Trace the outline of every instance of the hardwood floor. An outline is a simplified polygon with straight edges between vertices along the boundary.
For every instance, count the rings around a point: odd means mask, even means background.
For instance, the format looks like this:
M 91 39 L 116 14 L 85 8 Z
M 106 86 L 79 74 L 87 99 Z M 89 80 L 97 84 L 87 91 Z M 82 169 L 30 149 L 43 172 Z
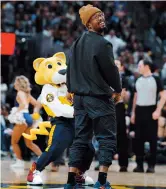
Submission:
M 31 162 L 26 162 L 25 164 L 25 168 L 24 170 L 19 168 L 15 169 L 11 169 L 10 166 L 15 161 L 7 160 L 2 160 L 1 163 L 1 188 L 20 189 L 20 188 L 37 189 L 45 188 L 49 189 L 58 188 L 63 188 L 63 184 L 66 183 L 68 167 L 64 166 L 60 167 L 60 168 L 59 172 L 55 173 L 56 172 L 50 172 L 50 166 L 47 167 L 41 174 L 44 182 L 44 186 L 40 187 L 34 187 L 26 186 L 26 178 Z M 116 161 L 114 161 L 112 166 L 110 168 L 108 174 L 108 181 L 110 182 L 114 189 L 130 189 L 155 188 L 164 188 L 166 189 L 166 165 L 157 165 L 156 168 L 156 173 L 154 174 L 140 173 L 133 173 L 132 171 L 135 166 L 135 163 L 133 162 L 130 163 L 127 173 L 120 173 L 118 172 L 119 168 Z M 88 175 L 90 176 L 96 181 L 98 177 L 98 172 L 94 170 L 95 164 L 97 164 L 93 162 L 93 163 L 89 171 L 88 170 Z M 145 164 L 145 171 L 147 166 Z

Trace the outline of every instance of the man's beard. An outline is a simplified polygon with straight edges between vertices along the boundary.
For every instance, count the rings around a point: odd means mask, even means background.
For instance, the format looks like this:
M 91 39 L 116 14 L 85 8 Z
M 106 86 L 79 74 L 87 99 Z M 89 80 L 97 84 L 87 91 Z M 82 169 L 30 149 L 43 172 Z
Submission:
M 101 28 L 97 31 L 100 33 L 105 33 L 108 29 L 106 25 L 104 28 Z

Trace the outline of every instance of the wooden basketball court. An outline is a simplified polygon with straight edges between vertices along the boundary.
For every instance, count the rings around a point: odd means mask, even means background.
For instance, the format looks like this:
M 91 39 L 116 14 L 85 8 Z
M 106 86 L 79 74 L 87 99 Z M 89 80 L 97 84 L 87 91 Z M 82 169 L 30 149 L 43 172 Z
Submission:
M 23 169 L 18 168 L 14 170 L 10 168 L 10 165 L 14 163 L 14 161 L 8 160 L 2 160 L 1 163 L 1 189 L 5 188 L 8 189 L 23 189 L 27 188 L 28 189 L 50 189 L 63 188 L 63 185 L 66 183 L 67 177 L 68 166 L 61 166 L 59 171 L 58 173 L 52 172 L 50 172 L 50 167 L 48 166 L 42 173 L 42 177 L 44 182 L 44 186 L 27 186 L 26 183 L 26 178 L 31 162 L 26 162 L 24 171 Z M 108 181 L 112 183 L 113 189 L 141 189 L 145 188 L 150 189 L 154 188 L 159 189 L 165 188 L 166 189 L 166 165 L 160 165 L 156 166 L 156 173 L 154 174 L 140 173 L 133 173 L 132 171 L 135 166 L 135 162 L 131 162 L 128 169 L 128 173 L 120 173 L 118 172 L 119 166 L 118 166 L 116 161 L 114 161 L 112 166 L 110 168 L 108 175 Z M 94 169 L 95 163 L 93 163 L 90 170 L 88 171 L 88 175 L 90 176 L 96 181 L 98 176 L 98 172 L 94 171 Z M 85 187 L 87 189 L 92 187 Z M 147 167 L 145 164 L 145 168 Z

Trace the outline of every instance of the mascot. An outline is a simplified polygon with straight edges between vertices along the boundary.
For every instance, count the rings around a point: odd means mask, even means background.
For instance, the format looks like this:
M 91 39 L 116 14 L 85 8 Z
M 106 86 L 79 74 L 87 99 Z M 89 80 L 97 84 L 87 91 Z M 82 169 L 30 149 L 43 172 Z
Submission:
M 40 173 L 48 165 L 55 160 L 60 157 L 66 148 L 70 147 L 73 141 L 74 135 L 74 109 L 72 105 L 72 94 L 67 93 L 66 80 L 66 55 L 62 52 L 60 52 L 49 58 L 38 58 L 33 62 L 33 66 L 36 72 L 35 75 L 35 82 L 40 85 L 43 85 L 43 87 L 39 98 L 41 103 L 47 114 L 51 117 L 50 121 L 39 122 L 39 129 L 37 128 L 31 129 L 30 135 L 23 133 L 24 137 L 30 140 L 34 140 L 37 139 L 36 134 L 43 135 L 49 135 L 48 146 L 37 161 L 38 162 L 33 162 L 27 177 L 27 184 L 34 185 L 42 185 L 43 183 Z M 84 172 L 89 169 L 93 158 L 94 153 L 94 149 L 91 143 L 85 157 L 85 161 L 82 164 L 76 177 L 76 181 L 81 184 L 90 185 L 94 184 L 93 180 L 89 176 L 84 176 Z M 46 128 L 51 128 L 49 133 Z M 38 119 L 38 116 L 35 118 Z

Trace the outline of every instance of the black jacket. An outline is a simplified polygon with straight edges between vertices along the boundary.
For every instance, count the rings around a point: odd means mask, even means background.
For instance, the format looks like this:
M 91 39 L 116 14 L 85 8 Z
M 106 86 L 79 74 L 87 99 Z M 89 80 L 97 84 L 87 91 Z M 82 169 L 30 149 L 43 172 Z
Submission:
M 103 36 L 98 34 L 94 32 L 89 32 L 89 31 L 82 34 L 82 36 L 75 41 L 70 50 L 69 55 L 67 61 L 68 61 L 67 78 L 67 84 L 69 92 L 71 92 L 78 95 L 82 95 L 99 96 L 99 95 L 110 96 L 112 95 L 113 89 L 117 92 L 121 92 L 121 86 L 119 73 L 114 61 L 113 53 L 112 48 L 112 44 L 105 40 Z

